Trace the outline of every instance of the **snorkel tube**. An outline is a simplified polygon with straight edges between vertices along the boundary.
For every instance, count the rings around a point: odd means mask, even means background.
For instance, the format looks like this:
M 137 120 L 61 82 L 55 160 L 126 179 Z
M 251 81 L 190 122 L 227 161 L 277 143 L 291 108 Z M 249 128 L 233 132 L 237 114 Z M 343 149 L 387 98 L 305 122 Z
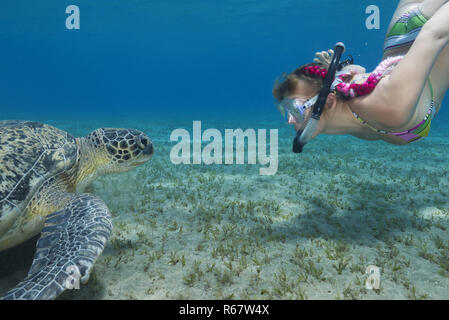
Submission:
M 293 153 L 301 153 L 304 146 L 306 144 L 311 140 L 312 136 L 316 129 L 319 120 L 324 109 L 325 103 L 328 96 L 331 90 L 331 86 L 334 80 L 336 72 L 342 68 L 342 64 L 340 64 L 341 56 L 345 50 L 345 46 L 342 42 L 338 42 L 335 46 L 333 56 L 326 75 L 324 79 L 322 88 L 321 88 L 318 96 L 317 101 L 313 108 L 311 117 L 308 121 L 303 131 L 299 129 L 293 141 Z

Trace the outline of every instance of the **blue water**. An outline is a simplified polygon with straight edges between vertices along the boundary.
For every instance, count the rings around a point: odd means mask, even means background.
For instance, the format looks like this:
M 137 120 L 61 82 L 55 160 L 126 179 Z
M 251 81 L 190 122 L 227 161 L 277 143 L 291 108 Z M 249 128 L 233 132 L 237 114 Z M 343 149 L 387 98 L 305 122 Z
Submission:
M 274 79 L 283 72 L 311 61 L 316 51 L 331 48 L 338 41 L 343 41 L 356 62 L 371 70 L 378 64 L 386 28 L 396 5 L 396 1 L 365 1 L 355 0 L 337 1 L 259 0 L 255 1 L 241 0 L 214 1 L 188 0 L 155 1 L 83 0 L 63 1 L 59 0 L 1 0 L 0 5 L 0 104 L 2 117 L 43 115 L 62 116 L 106 116 L 117 117 L 143 115 L 191 118 L 278 117 L 271 94 Z M 381 17 L 380 30 L 369 30 L 365 27 L 366 7 L 372 4 L 379 6 Z M 65 26 L 66 17 L 65 8 L 73 3 L 80 8 L 80 30 L 68 30 Z
M 138 128 L 149 134 L 155 145 L 155 154 L 150 163 L 124 174 L 99 178 L 92 188 L 108 205 L 113 215 L 115 229 L 102 256 L 95 265 L 96 273 L 85 290 L 74 291 L 64 298 L 125 299 L 176 299 L 181 298 L 212 299 L 262 299 L 285 298 L 338 299 L 342 298 L 385 299 L 448 298 L 449 268 L 447 261 L 449 218 L 447 151 L 449 131 L 445 122 L 449 118 L 448 101 L 444 101 L 429 136 L 420 143 L 399 147 L 378 141 L 368 142 L 345 136 L 319 136 L 306 147 L 306 152 L 299 157 L 291 152 L 292 129 L 283 126 L 271 93 L 275 78 L 313 60 L 315 52 L 331 48 L 341 40 L 357 63 L 372 71 L 380 62 L 385 33 L 398 1 L 384 0 L 302 0 L 0 0 L 0 119 L 20 119 L 41 120 L 79 137 L 103 126 Z M 182 127 L 192 131 L 192 120 L 204 120 L 202 128 L 279 128 L 279 169 L 275 176 L 258 176 L 259 166 L 175 165 L 169 162 L 171 130 Z M 14 258 L 0 258 L 0 295 L 25 278 L 36 246 L 32 243 L 26 258 L 23 249 L 8 252 Z M 379 292 L 367 291 L 364 286 L 367 264 L 382 266 L 382 288 Z M 65 25 L 68 5 L 77 5 L 80 10 L 80 30 L 68 30 Z M 369 4 L 380 8 L 380 29 L 368 30 L 365 24 Z M 352 260 L 345 270 L 340 270 L 330 252 L 342 249 Z M 240 273 L 227 281 L 222 266 L 236 264 L 234 253 L 242 260 Z M 308 269 L 314 262 L 323 273 L 321 278 Z M 194 283 L 188 275 L 204 273 L 205 278 Z M 170 256 L 177 252 L 186 259 L 186 266 Z M 24 259 L 24 264 L 17 268 L 15 262 Z M 286 290 L 291 281 L 295 290 Z

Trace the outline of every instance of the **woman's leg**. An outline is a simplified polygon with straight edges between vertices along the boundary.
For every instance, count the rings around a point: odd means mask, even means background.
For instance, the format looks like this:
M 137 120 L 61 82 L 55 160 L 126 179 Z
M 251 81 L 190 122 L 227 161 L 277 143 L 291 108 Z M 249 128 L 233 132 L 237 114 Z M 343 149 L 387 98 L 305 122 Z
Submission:
M 387 30 L 387 36 L 388 36 L 392 28 L 403 15 L 408 12 L 418 7 L 420 11 L 425 18 L 428 19 L 445 3 L 449 0 L 401 0 L 395 12 L 394 13 L 389 26 Z M 390 56 L 402 55 L 406 54 L 411 46 L 411 42 L 410 44 L 401 46 L 393 48 L 388 48 L 384 51 L 383 55 L 382 60 Z
M 387 36 L 393 26 L 401 15 L 402 15 L 407 11 L 425 1 L 423 0 L 401 0 L 398 5 L 393 15 L 388 28 L 386 34 Z

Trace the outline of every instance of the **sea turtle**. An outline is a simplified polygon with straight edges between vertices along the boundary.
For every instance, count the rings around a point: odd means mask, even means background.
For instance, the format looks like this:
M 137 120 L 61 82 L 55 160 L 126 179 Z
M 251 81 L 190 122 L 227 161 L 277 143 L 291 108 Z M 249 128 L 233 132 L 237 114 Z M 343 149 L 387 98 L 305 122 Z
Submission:
M 94 263 L 103 250 L 112 228 L 110 212 L 104 202 L 96 195 L 81 192 L 99 175 L 109 173 L 127 171 L 148 161 L 153 153 L 153 146 L 149 137 L 140 131 L 132 129 L 99 128 L 85 137 L 75 138 L 66 132 L 46 124 L 32 121 L 0 121 L 0 251 L 14 246 L 41 233 L 31 267 L 25 279 L 5 295 L 2 299 L 53 299 L 65 290 L 87 282 Z

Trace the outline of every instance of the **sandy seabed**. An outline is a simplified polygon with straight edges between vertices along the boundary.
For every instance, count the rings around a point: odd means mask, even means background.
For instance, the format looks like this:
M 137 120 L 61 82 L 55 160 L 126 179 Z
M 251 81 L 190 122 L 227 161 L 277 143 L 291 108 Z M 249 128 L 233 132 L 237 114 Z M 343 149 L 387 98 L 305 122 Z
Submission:
M 432 129 L 430 137 L 408 146 L 394 146 L 381 142 L 366 142 L 347 136 L 320 136 L 308 144 L 301 156 L 291 153 L 292 129 L 275 122 L 235 123 L 202 122 L 203 129 L 246 128 L 279 128 L 279 168 L 275 176 L 259 176 L 260 165 L 175 165 L 170 162 L 170 151 L 174 144 L 169 138 L 173 128 L 184 128 L 192 132 L 192 122 L 170 123 L 148 119 L 122 121 L 64 120 L 45 121 L 77 136 L 85 135 L 99 126 L 133 127 L 145 131 L 154 141 L 155 153 L 150 162 L 127 173 L 104 176 L 94 182 L 92 190 L 108 204 L 113 217 L 114 229 L 105 249 L 95 265 L 89 283 L 79 289 L 63 292 L 59 299 L 449 299 L 449 169 L 447 165 L 449 140 L 449 128 Z M 0 295 L 25 277 L 33 255 L 35 239 L 0 254 Z M 380 288 L 375 290 L 366 289 L 366 269 L 371 264 L 380 269 Z

